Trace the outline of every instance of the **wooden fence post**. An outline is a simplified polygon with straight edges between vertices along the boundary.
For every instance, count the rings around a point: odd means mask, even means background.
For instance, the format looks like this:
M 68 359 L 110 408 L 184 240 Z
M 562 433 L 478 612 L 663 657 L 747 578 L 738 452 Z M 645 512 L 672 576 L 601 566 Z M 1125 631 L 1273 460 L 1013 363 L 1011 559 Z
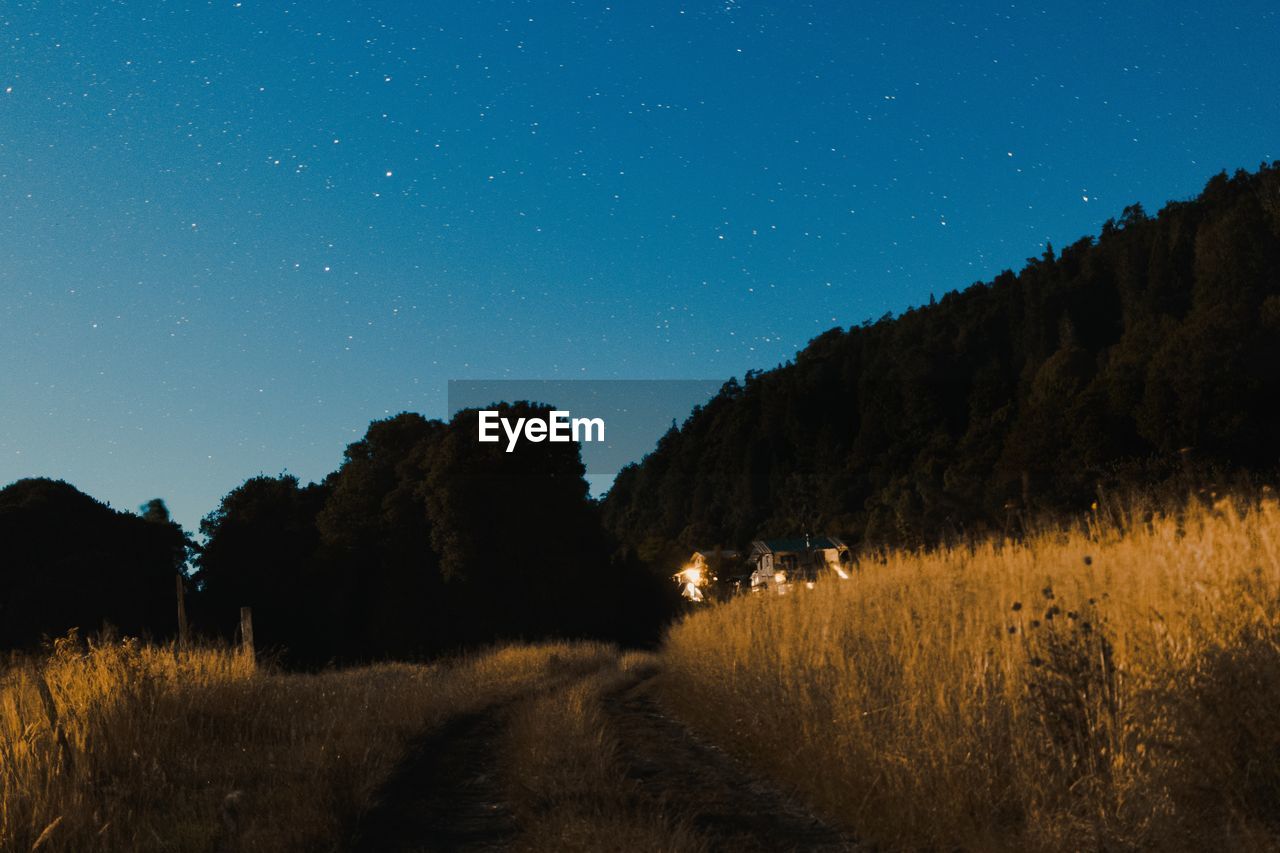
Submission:
M 180 572 L 175 574 L 178 630 L 178 645 L 182 650 L 189 646 L 189 629 L 185 604 L 185 585 L 183 576 Z
M 252 613 L 251 607 L 240 607 L 240 627 L 242 652 L 248 657 L 251 662 L 256 662 L 253 630 Z

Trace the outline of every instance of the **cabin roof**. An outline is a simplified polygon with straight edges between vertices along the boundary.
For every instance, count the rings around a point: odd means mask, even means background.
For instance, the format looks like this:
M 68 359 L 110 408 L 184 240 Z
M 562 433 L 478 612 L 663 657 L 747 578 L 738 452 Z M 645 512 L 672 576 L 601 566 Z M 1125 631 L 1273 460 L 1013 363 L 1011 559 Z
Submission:
M 759 540 L 753 541 L 752 552 L 757 554 L 764 553 L 802 553 L 808 551 L 823 549 L 838 549 L 846 547 L 842 541 L 833 537 L 800 537 Z

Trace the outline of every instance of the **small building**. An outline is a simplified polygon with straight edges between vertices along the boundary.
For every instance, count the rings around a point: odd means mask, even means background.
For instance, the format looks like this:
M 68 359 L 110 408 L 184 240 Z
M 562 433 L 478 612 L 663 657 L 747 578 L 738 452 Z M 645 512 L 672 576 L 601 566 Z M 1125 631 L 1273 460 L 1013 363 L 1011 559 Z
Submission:
M 759 540 L 754 541 L 746 560 L 751 568 L 750 590 L 784 593 L 794 584 L 804 583 L 810 586 L 821 577 L 832 576 L 847 580 L 852 572 L 853 556 L 847 545 L 837 537 L 805 537 Z

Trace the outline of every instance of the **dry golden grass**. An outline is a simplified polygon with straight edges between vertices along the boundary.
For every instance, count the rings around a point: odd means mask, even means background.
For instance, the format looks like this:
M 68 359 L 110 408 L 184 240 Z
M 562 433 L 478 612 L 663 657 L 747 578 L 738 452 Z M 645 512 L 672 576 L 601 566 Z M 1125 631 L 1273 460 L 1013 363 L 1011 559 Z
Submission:
M 634 782 L 628 778 L 603 703 L 606 697 L 650 673 L 655 664 L 651 657 L 635 653 L 620 656 L 612 648 L 600 646 L 600 669 L 562 688 L 535 695 L 514 706 L 502 746 L 511 805 L 522 828 L 514 849 L 531 853 L 561 853 L 612 850 L 654 853 L 703 853 L 710 847 L 684 818 L 640 800 Z
M 778 598 L 743 598 L 693 615 L 672 629 L 665 648 L 664 697 L 687 718 L 814 802 L 824 813 L 871 841 L 890 849 L 1280 849 L 1280 508 L 1273 500 L 1242 507 L 1223 502 L 1145 521 L 1118 513 L 1105 520 L 1094 514 L 1078 530 L 927 553 L 893 553 L 862 563 L 854 580 L 828 582 Z
M 0 674 L 0 851 L 319 851 L 339 849 L 412 737 L 453 715 L 509 699 L 559 674 L 577 655 L 564 645 L 504 648 L 442 666 L 384 665 L 307 676 L 257 671 L 244 659 L 225 650 L 152 647 L 130 641 L 84 645 L 65 638 L 43 659 L 15 663 Z

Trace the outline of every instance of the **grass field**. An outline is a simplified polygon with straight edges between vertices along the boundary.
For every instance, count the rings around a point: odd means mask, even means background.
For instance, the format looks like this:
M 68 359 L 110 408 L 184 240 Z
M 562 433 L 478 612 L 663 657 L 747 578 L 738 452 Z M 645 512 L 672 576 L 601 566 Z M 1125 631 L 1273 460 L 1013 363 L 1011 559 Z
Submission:
M 439 666 L 384 665 L 305 676 L 257 670 L 246 659 L 226 650 L 152 647 L 129 641 L 86 645 L 63 638 L 46 658 L 14 662 L 0 677 L 0 851 L 318 851 L 342 849 L 355 821 L 404 753 L 409 739 L 451 716 L 500 702 L 571 672 L 580 657 L 593 667 L 595 650 L 564 645 L 509 647 Z
M 1280 506 L 1270 500 L 1242 507 L 1228 501 L 1150 519 L 1094 512 L 1075 530 L 925 553 L 890 553 L 862 562 L 854 578 L 775 598 L 743 598 L 691 615 L 672 630 L 665 651 L 665 698 L 680 714 L 813 802 L 823 814 L 884 848 L 992 850 L 1280 849 Z
M 510 849 L 533 851 L 779 849 L 808 825 L 758 781 L 793 791 L 832 823 L 884 850 L 1277 850 L 1280 838 L 1280 505 L 1267 500 L 1243 506 L 1225 501 L 1164 517 L 1092 512 L 1077 529 L 923 553 L 892 552 L 862 561 L 852 579 L 703 607 L 673 627 L 660 654 L 639 655 L 592 643 L 509 646 L 434 665 L 391 664 L 311 674 L 282 674 L 220 648 L 175 649 L 125 641 L 58 640 L 45 655 L 14 659 L 0 673 L 0 851 L 329 851 L 399 839 L 397 849 L 415 849 L 414 820 L 426 814 L 447 824 L 461 808 Z M 709 739 L 742 758 L 756 774 L 703 744 Z

